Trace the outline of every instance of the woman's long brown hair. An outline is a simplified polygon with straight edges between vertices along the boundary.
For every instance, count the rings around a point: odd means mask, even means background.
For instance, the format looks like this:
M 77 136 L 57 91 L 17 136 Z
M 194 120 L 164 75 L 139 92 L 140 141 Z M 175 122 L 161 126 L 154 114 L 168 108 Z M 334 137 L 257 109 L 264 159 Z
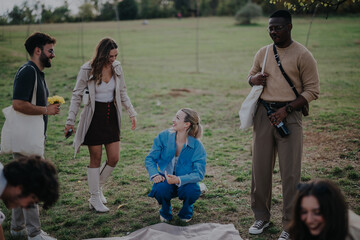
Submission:
M 95 80 L 97 84 L 100 84 L 102 79 L 102 70 L 105 65 L 108 64 L 109 60 L 110 51 L 113 49 L 117 49 L 118 47 L 115 41 L 109 38 L 103 38 L 99 43 L 96 48 L 96 50 L 94 58 L 92 59 L 91 64 L 92 69 L 91 74 L 93 75 L 93 79 Z
M 348 208 L 341 190 L 331 181 L 323 179 L 319 179 L 308 183 L 299 184 L 298 191 L 294 204 L 293 211 L 293 216 L 289 226 L 289 232 L 292 240 L 309 240 L 313 239 L 322 240 L 345 240 L 348 230 Z M 302 199 L 307 196 L 314 196 L 317 200 L 320 206 L 320 213 L 326 221 L 323 231 L 317 236 L 312 236 L 305 223 L 301 219 L 301 205 Z

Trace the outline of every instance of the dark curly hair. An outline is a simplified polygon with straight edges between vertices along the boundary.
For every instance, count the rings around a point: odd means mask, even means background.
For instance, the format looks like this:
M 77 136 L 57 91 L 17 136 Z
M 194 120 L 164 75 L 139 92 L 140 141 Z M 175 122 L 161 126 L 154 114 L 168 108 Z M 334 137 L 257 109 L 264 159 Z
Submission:
M 47 34 L 38 32 L 35 32 L 26 39 L 25 44 L 24 44 L 26 49 L 30 56 L 33 56 L 34 51 L 36 47 L 39 47 L 41 50 L 47 44 L 56 44 L 56 39 Z
M 26 197 L 33 193 L 43 204 L 43 208 L 47 209 L 51 206 L 58 200 L 59 196 L 59 185 L 57 176 L 57 172 L 54 165 L 49 161 L 45 160 L 38 156 L 32 156 L 28 157 L 23 157 L 13 161 L 4 166 L 3 172 L 6 179 L 9 185 L 14 186 L 22 186 L 22 196 Z
M 322 240 L 343 240 L 346 238 L 348 231 L 348 208 L 343 195 L 340 190 L 335 184 L 328 180 L 315 180 L 308 183 L 302 183 L 298 185 L 298 190 L 299 190 L 295 199 L 293 210 L 293 218 L 289 226 L 289 230 L 292 240 L 309 240 L 313 239 Z M 301 205 L 302 199 L 307 196 L 314 196 L 317 200 L 320 206 L 320 213 L 326 221 L 326 224 L 319 236 L 312 236 L 306 225 L 301 219 Z

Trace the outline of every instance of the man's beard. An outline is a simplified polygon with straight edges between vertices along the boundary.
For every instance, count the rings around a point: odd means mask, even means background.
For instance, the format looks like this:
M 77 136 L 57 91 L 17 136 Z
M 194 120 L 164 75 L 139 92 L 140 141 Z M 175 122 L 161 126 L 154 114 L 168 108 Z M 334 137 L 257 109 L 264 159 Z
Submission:
M 43 65 L 43 66 L 48 68 L 51 67 L 51 62 L 49 57 L 48 57 L 42 52 L 40 56 L 40 61 Z

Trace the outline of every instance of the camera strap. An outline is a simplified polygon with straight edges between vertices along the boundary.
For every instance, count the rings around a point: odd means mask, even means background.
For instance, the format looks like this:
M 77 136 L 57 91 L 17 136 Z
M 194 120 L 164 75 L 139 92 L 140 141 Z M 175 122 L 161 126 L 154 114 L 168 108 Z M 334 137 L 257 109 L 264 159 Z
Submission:
M 291 88 L 294 92 L 297 98 L 299 95 L 299 94 L 291 80 L 286 73 L 283 68 L 281 64 L 281 62 L 278 54 L 276 48 L 275 44 L 273 44 L 273 50 L 275 57 L 277 63 L 284 77 L 287 81 Z

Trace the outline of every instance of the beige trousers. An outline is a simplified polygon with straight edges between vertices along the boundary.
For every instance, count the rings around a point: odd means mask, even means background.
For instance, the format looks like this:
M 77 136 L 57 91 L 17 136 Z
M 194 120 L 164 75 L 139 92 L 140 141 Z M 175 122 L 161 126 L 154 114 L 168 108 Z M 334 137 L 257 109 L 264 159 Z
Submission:
M 253 141 L 252 175 L 251 198 L 251 206 L 256 220 L 262 220 L 269 221 L 272 197 L 272 178 L 276 157 L 278 155 L 281 178 L 282 182 L 283 200 L 283 215 L 282 220 L 283 228 L 286 229 L 286 226 L 291 219 L 292 203 L 296 194 L 296 187 L 300 180 L 301 170 L 301 164 L 303 145 L 302 118 L 301 112 L 296 111 L 288 115 L 284 122 L 291 132 L 289 136 L 282 138 L 277 131 L 271 124 L 266 113 L 265 107 L 259 104 L 254 118 Z

